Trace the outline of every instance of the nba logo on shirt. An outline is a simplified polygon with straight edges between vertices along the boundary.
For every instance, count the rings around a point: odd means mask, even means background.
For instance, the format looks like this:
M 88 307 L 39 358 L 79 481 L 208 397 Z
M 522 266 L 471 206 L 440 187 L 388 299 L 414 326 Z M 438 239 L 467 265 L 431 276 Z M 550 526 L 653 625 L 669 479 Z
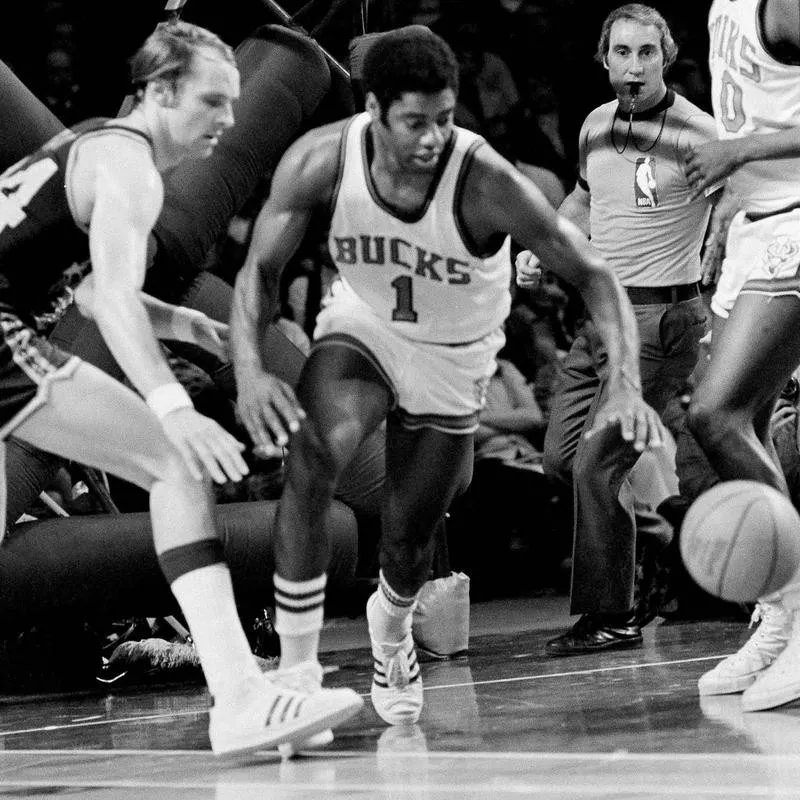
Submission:
M 650 156 L 638 158 L 636 162 L 634 187 L 636 206 L 638 208 L 655 208 L 658 204 L 658 197 L 656 177 L 656 165 L 655 158 Z

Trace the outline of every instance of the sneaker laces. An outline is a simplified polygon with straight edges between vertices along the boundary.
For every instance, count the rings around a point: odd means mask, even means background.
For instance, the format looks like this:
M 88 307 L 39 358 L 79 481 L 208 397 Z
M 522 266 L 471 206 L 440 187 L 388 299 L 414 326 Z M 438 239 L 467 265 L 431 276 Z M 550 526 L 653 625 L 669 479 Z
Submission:
M 408 659 L 404 649 L 401 647 L 385 661 L 386 684 L 391 688 L 395 688 L 404 689 L 410 683 L 410 673 Z
M 779 604 L 762 601 L 756 605 L 751 617 L 749 627 L 759 624 L 755 632 L 741 648 L 738 652 L 732 655 L 729 663 L 750 660 L 754 661 L 761 665 L 771 663 L 780 653 L 784 648 L 789 637 L 790 621 L 785 610 Z
M 800 644 L 800 614 L 796 613 L 791 613 L 789 618 L 791 623 L 785 627 L 785 642 L 769 671 L 773 678 L 784 675 L 788 673 L 794 675 L 797 673 L 798 667 L 797 661 L 798 657 L 797 649 Z
M 265 680 L 278 689 L 286 689 L 307 694 L 311 694 L 321 688 L 322 678 L 322 668 L 318 663 L 306 662 L 286 668 L 280 668 L 264 673 Z

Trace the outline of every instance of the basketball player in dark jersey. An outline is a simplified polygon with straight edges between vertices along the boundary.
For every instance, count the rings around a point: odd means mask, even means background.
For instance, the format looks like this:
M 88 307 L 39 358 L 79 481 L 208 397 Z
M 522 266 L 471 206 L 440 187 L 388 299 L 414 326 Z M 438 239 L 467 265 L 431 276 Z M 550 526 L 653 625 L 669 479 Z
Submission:
M 233 124 L 233 104 L 239 94 L 239 74 L 231 49 L 210 32 L 185 22 L 160 25 L 130 61 L 136 100 L 129 114 L 116 120 L 95 120 L 59 135 L 39 151 L 8 169 L 0 180 L 0 443 L 10 434 L 44 450 L 111 472 L 149 491 L 155 547 L 164 572 L 188 622 L 214 702 L 209 731 L 213 751 L 222 755 L 302 740 L 355 713 L 363 703 L 351 690 L 305 691 L 284 687 L 260 673 L 237 616 L 230 576 L 214 526 L 210 481 L 239 480 L 247 471 L 240 444 L 218 424 L 196 412 L 187 393 L 175 379 L 156 341 L 159 335 L 195 342 L 222 353 L 224 327 L 211 324 L 204 316 L 142 297 L 147 240 L 163 204 L 162 172 L 187 158 L 209 156 L 223 132 Z M 141 397 L 96 368 L 53 347 L 36 334 L 36 315 L 52 310 L 52 302 L 67 302 L 75 281 L 74 299 L 83 311 L 94 318 L 110 350 Z

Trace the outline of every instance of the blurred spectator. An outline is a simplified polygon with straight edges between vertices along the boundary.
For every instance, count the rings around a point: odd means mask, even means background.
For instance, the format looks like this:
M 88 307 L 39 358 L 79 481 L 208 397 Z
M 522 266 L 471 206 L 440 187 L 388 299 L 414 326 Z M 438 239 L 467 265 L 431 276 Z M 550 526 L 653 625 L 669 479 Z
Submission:
M 456 110 L 455 123 L 484 136 L 493 147 L 534 181 L 553 206 L 559 205 L 574 178 L 572 171 L 563 156 L 539 125 L 533 112 L 521 95 L 516 81 L 504 58 L 486 47 L 483 33 L 477 20 L 469 18 L 442 16 L 430 26 L 453 47 L 460 65 L 460 90 Z
M 682 95 L 702 109 L 707 111 L 711 111 L 710 88 L 707 73 L 701 63 L 693 58 L 685 57 L 677 60 L 671 67 L 667 76 L 667 86 L 674 91 Z
M 42 100 L 61 122 L 68 126 L 84 118 L 85 114 L 81 106 L 81 92 L 74 68 L 73 57 L 67 49 L 56 48 L 47 53 L 46 64 L 46 71 L 42 95 Z
M 533 385 L 535 398 L 547 420 L 551 403 L 558 386 L 561 362 L 572 344 L 576 322 L 576 314 L 582 313 L 583 306 L 573 289 L 567 286 L 550 272 L 544 272 L 540 284 L 534 289 L 518 289 L 514 297 L 511 311 L 505 326 L 507 339 L 504 353 L 520 370 L 528 382 Z
M 800 406 L 800 383 L 796 371 L 784 388 L 777 402 L 771 418 L 771 435 L 780 463 L 788 484 L 791 497 L 796 507 L 800 508 L 800 428 L 798 424 L 798 410 Z
M 511 587 L 510 580 L 515 576 L 520 580 L 519 589 L 524 591 L 556 584 L 558 576 L 557 567 L 568 551 L 571 534 L 570 527 L 553 508 L 558 498 L 550 481 L 543 475 L 541 445 L 546 425 L 545 417 L 534 396 L 533 388 L 512 361 L 498 356 L 496 370 L 487 387 L 486 403 L 480 415 L 480 427 L 476 433 L 473 479 L 467 491 L 452 505 L 448 530 L 452 562 L 471 575 L 473 594 L 490 596 L 507 593 Z M 496 582 L 497 576 L 502 576 L 503 586 Z M 519 560 L 523 553 L 529 557 Z
M 498 357 L 496 370 L 488 385 L 485 405 L 480 415 L 480 426 L 475 435 L 475 461 L 492 458 L 505 461 L 524 460 L 540 460 L 541 452 L 534 446 L 534 442 L 541 443 L 546 423 L 544 415 L 535 398 L 532 389 L 519 369 L 509 360 Z

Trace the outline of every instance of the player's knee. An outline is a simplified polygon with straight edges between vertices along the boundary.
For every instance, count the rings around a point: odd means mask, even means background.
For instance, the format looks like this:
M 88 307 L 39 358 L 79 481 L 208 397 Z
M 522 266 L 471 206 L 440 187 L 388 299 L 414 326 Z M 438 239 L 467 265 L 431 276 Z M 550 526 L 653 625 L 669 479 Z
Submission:
M 696 394 L 692 399 L 687 412 L 686 423 L 690 431 L 701 444 L 711 444 L 724 437 L 729 430 L 734 426 L 733 416 L 723 407 L 709 399 Z
M 291 456 L 287 465 L 286 483 L 290 486 L 311 505 L 315 505 L 332 496 L 343 468 L 336 456 L 335 448 L 329 437 L 320 436 L 307 429 L 294 435 L 290 444 Z
M 297 455 L 297 459 L 309 473 L 309 479 L 325 483 L 334 484 L 349 462 L 357 446 L 357 442 L 352 442 L 345 431 L 334 429 L 327 430 L 315 427 L 307 422 L 292 439 L 291 448 Z
M 192 473 L 183 457 L 178 453 L 170 449 L 161 454 L 146 465 L 150 485 L 146 487 L 150 490 L 158 484 L 163 484 L 169 487 L 171 491 L 202 495 L 205 491 L 205 487 L 211 478 L 196 478 Z

